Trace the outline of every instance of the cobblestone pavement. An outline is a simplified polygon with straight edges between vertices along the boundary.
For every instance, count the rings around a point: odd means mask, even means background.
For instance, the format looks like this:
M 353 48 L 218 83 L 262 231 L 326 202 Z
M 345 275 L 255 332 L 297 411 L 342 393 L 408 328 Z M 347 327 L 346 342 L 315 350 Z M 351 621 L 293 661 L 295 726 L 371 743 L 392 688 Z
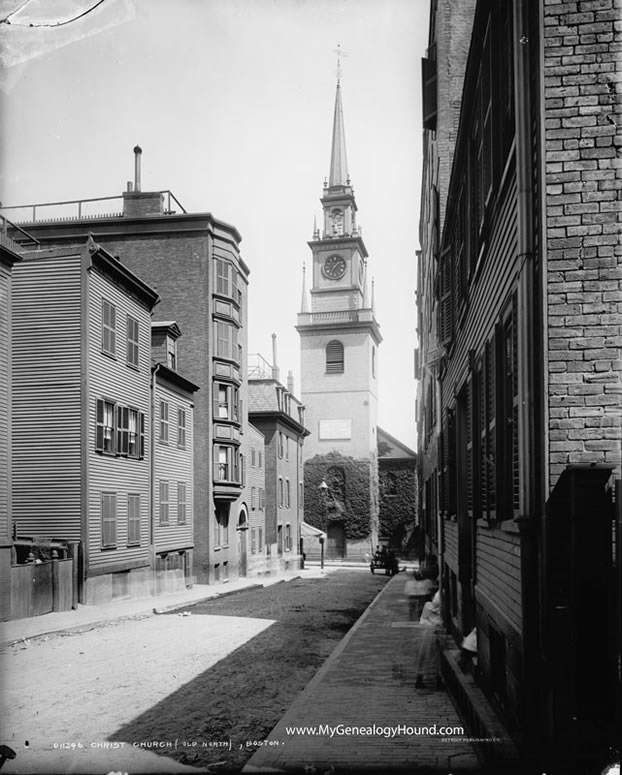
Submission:
M 408 621 L 407 602 L 403 594 L 405 577 L 401 574 L 389 582 L 285 714 L 262 747 L 257 750 L 244 769 L 246 773 L 265 771 L 300 771 L 321 773 L 346 770 L 387 772 L 404 769 L 410 772 L 460 773 L 481 771 L 472 743 L 463 732 L 442 734 L 440 727 L 460 727 L 462 723 L 446 691 L 433 688 L 416 689 L 413 656 L 419 629 Z M 327 725 L 336 729 L 331 738 L 330 732 L 315 734 L 293 729 L 297 727 L 317 727 Z M 367 731 L 361 734 L 347 733 L 347 727 L 362 727 Z M 435 726 L 437 734 L 422 732 L 420 728 Z

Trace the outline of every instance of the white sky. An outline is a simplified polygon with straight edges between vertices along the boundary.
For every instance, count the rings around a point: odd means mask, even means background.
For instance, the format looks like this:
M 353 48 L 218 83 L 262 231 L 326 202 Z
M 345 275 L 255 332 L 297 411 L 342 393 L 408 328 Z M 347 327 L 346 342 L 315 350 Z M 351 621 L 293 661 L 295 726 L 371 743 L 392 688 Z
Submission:
M 415 288 L 422 153 L 420 58 L 426 54 L 429 0 L 108 0 L 82 20 L 56 29 L 17 27 L 17 23 L 52 23 L 70 18 L 93 4 L 96 0 L 33 0 L 0 31 L 6 67 L 1 77 L 0 200 L 6 205 L 119 195 L 133 176 L 133 145 L 142 145 L 142 190 L 171 189 L 188 211 L 207 211 L 238 228 L 242 236 L 242 256 L 251 269 L 249 299 L 249 353 L 260 352 L 270 362 L 273 331 L 278 334 L 278 359 L 283 382 L 291 368 L 299 391 L 299 337 L 294 327 L 300 307 L 302 264 L 309 261 L 314 215 L 320 221 L 322 185 L 329 170 L 338 42 L 347 55 L 342 58 L 342 89 L 348 165 L 359 209 L 358 220 L 370 256 L 369 271 L 375 277 L 376 315 L 381 328 L 379 425 L 411 447 L 416 448 L 413 349 L 416 343 Z M 0 0 L 0 19 L 24 0 Z

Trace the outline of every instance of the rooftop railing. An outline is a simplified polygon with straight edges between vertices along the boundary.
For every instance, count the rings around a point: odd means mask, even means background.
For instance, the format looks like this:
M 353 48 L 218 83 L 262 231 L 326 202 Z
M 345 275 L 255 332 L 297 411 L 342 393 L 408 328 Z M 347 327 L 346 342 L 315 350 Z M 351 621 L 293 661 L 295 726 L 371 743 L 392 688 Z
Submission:
M 17 252 L 25 246 L 39 246 L 40 244 L 38 240 L 1 214 L 0 215 L 0 243 L 9 249 Z M 11 236 L 7 233 L 11 231 Z
M 55 221 L 72 221 L 97 218 L 118 217 L 123 216 L 123 195 L 60 201 L 1 207 L 2 212 L 11 212 L 13 222 L 26 223 L 37 223 Z M 175 204 L 182 213 L 187 212 L 173 193 L 169 190 L 162 190 L 157 192 L 165 197 L 165 203 L 164 214 L 168 215 L 176 213 Z M 136 194 L 153 192 L 127 192 Z

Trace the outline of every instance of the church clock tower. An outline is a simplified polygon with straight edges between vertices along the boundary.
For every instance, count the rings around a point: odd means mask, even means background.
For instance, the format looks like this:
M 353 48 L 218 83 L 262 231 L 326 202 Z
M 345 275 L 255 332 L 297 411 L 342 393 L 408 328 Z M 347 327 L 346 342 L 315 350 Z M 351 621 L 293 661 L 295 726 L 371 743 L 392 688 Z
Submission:
M 316 501 L 317 477 L 328 485 L 324 506 L 323 528 L 328 532 L 328 555 L 357 557 L 376 546 L 378 513 L 377 410 L 378 347 L 382 339 L 369 292 L 368 255 L 357 221 L 357 207 L 347 165 L 340 80 L 337 81 L 329 179 L 325 181 L 322 198 L 322 229 L 314 228 L 313 239 L 308 243 L 312 253 L 311 266 L 310 308 L 304 279 L 302 306 L 297 325 L 301 343 L 301 397 L 306 409 L 306 426 L 311 432 L 304 445 L 305 471 L 308 511 L 318 511 Z M 305 519 L 315 523 L 314 515 L 305 513 Z

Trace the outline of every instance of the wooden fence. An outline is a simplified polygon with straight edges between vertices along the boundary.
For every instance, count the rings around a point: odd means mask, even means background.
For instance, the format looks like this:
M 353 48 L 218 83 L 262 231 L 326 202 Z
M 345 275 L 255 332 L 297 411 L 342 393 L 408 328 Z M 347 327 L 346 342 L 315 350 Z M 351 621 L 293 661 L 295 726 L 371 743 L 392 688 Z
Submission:
M 64 559 L 40 563 L 31 563 L 11 567 L 11 619 L 25 618 L 40 615 L 54 611 L 65 611 L 77 606 L 77 601 L 74 597 L 73 559 Z

